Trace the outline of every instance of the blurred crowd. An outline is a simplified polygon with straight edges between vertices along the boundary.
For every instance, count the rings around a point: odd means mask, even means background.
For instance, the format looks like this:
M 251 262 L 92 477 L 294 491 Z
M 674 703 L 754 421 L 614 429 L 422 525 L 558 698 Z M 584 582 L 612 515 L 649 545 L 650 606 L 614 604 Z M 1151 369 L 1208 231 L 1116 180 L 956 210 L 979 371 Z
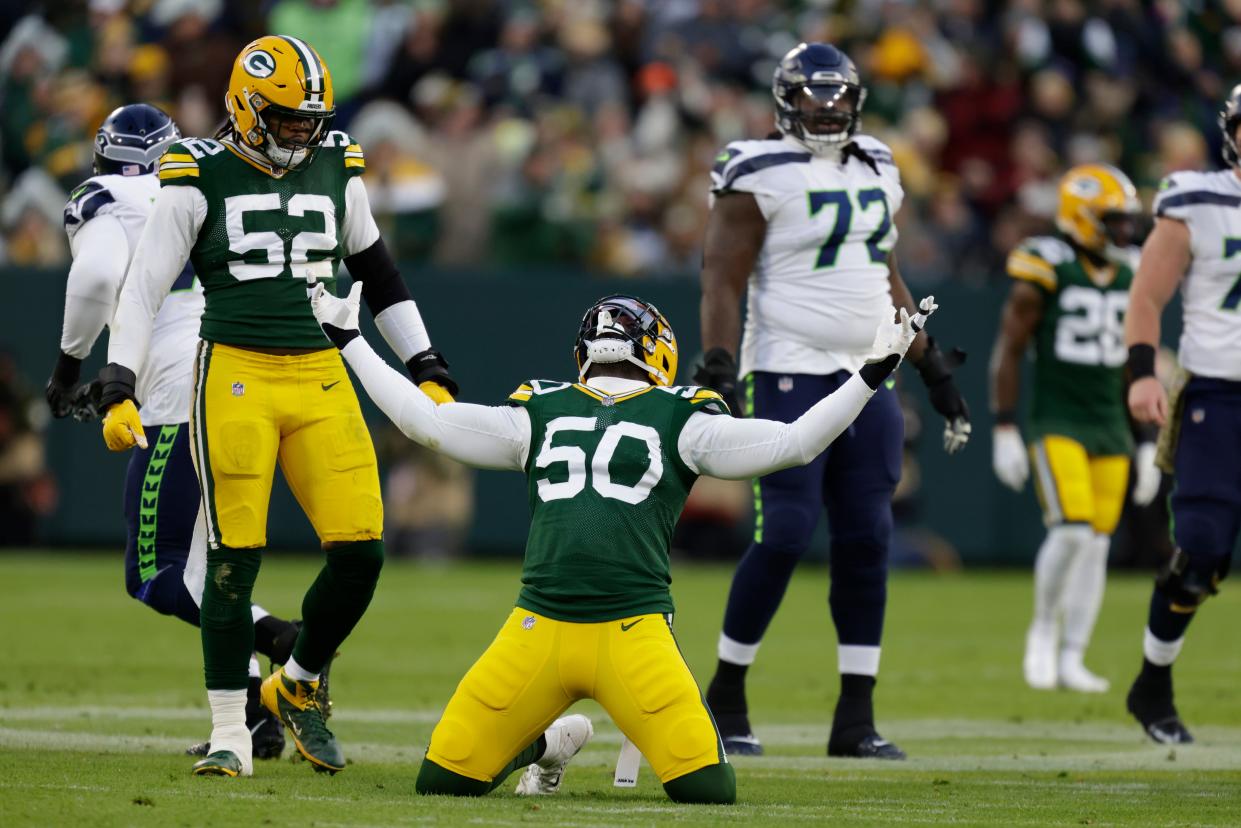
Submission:
M 1217 111 L 1230 83 L 1241 77 L 1241 0 L 474 0 L 59 0 L 40 4 L 6 0 L 0 26 L 0 264 L 58 266 L 68 259 L 59 216 L 66 194 L 90 169 L 92 133 L 114 105 L 143 99 L 169 109 L 186 134 L 211 135 L 223 118 L 222 94 L 235 54 L 250 38 L 269 32 L 300 36 L 317 48 L 334 74 L 339 121 L 367 151 L 371 199 L 402 259 L 476 268 L 536 265 L 625 275 L 693 277 L 699 263 L 712 158 L 728 140 L 763 136 L 772 130 L 771 74 L 777 58 L 802 39 L 840 44 L 856 60 L 869 90 L 862 128 L 891 144 L 909 196 L 899 219 L 901 260 L 907 282 L 924 287 L 949 279 L 975 283 L 1001 278 L 1003 254 L 1022 236 L 1048 227 L 1058 175 L 1073 162 L 1106 161 L 1119 165 L 1148 193 L 1167 171 L 1214 166 L 1218 157 Z

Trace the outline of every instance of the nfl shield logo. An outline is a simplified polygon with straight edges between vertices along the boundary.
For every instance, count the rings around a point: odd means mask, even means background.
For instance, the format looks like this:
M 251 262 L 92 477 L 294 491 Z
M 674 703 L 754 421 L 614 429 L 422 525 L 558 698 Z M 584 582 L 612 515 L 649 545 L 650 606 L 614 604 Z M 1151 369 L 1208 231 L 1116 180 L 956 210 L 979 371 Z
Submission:
M 526 616 L 522 622 L 522 626 L 524 630 L 531 630 L 535 624 L 536 619 L 532 616 Z
M 234 382 L 231 387 L 232 395 L 238 397 L 243 396 L 245 392 L 245 387 L 243 383 L 239 382 Z
M 1205 419 L 1205 410 L 1201 408 L 1192 410 L 1191 415 L 1191 419 L 1194 424 L 1201 424 Z
M 779 378 L 777 387 L 780 392 L 785 393 L 790 392 L 794 386 L 793 378 L 789 376 L 783 376 Z

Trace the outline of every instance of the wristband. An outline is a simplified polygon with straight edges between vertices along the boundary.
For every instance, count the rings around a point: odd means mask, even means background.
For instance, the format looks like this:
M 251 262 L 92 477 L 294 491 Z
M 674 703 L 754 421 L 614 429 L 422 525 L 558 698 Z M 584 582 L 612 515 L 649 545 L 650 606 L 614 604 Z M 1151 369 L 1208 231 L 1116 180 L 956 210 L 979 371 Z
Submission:
M 1155 376 L 1155 346 L 1145 343 L 1138 343 L 1129 347 L 1127 365 L 1130 383 L 1141 379 Z

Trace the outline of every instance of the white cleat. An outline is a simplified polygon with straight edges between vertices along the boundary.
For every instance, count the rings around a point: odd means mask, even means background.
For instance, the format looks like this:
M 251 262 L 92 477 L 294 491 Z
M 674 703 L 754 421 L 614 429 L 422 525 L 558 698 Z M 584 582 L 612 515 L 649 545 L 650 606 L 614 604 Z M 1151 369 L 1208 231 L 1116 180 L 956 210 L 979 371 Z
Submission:
M 1110 684 L 1108 680 L 1091 672 L 1083 665 L 1080 654 L 1063 653 L 1060 659 L 1058 681 L 1060 687 L 1068 690 L 1085 693 L 1103 693 L 1108 691 Z
M 567 764 L 593 736 L 593 727 L 588 717 L 579 713 L 555 720 L 545 733 L 547 748 L 542 758 L 528 766 L 518 783 L 515 792 L 519 795 L 551 795 L 559 790 Z
M 1026 683 L 1033 689 L 1048 690 L 1057 688 L 1057 641 L 1054 627 L 1035 624 L 1030 627 L 1027 635 L 1023 669 Z

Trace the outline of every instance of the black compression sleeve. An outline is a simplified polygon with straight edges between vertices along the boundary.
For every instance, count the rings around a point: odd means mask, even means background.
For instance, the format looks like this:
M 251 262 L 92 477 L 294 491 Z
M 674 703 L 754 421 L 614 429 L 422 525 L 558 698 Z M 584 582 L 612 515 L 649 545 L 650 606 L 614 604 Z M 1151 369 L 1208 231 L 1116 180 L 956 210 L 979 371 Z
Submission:
M 377 315 L 387 308 L 400 302 L 413 299 L 381 237 L 372 245 L 364 251 L 345 257 L 344 261 L 354 280 L 363 283 L 362 295 L 373 316 Z

